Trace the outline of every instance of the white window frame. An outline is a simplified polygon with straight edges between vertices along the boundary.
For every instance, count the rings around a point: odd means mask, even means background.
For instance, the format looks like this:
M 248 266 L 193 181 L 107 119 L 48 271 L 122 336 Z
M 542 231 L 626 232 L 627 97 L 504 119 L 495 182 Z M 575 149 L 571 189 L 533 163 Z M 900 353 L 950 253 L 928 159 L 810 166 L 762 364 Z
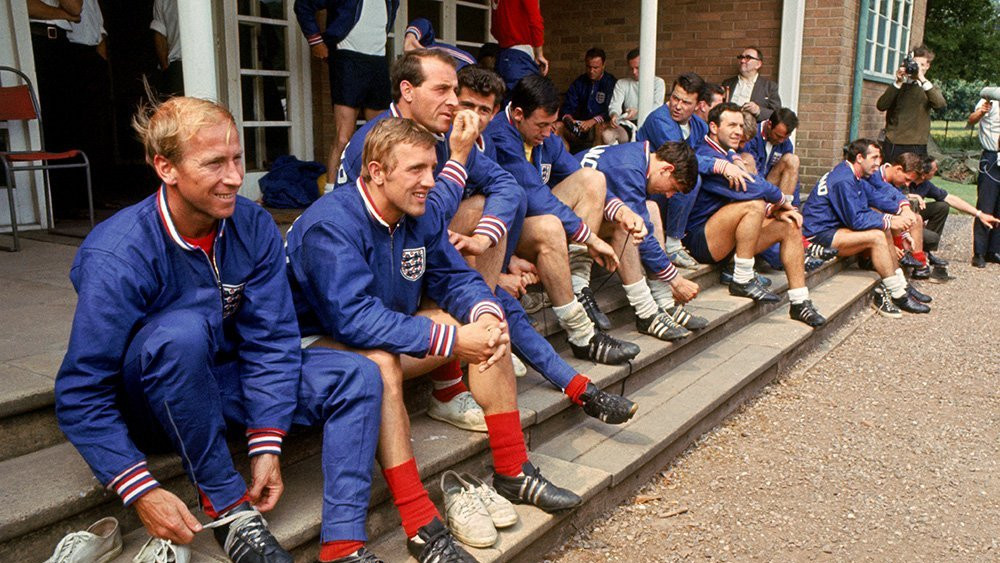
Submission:
M 884 82 L 894 82 L 896 70 L 902 62 L 908 52 L 912 26 L 913 12 L 913 0 L 872 0 L 868 12 L 869 23 L 866 41 L 864 75 L 866 79 Z M 885 36 L 879 41 L 878 30 L 881 20 L 886 22 Z M 896 32 L 895 42 L 890 40 L 894 28 Z M 883 11 L 883 4 L 888 1 L 888 11 Z M 902 21 L 904 12 L 906 12 L 906 22 Z M 881 63 L 876 61 L 881 53 Z
M 434 0 L 442 5 L 442 29 L 435 29 L 435 34 L 441 41 L 455 45 L 475 55 L 482 43 L 457 40 L 457 9 L 459 5 L 482 10 L 486 13 L 486 42 L 496 42 L 490 32 L 491 24 L 491 11 L 489 3 L 483 4 L 460 0 Z M 393 28 L 393 32 L 389 35 L 394 47 L 392 59 L 394 59 L 402 53 L 405 30 L 410 20 L 408 13 L 408 0 L 401 0 Z

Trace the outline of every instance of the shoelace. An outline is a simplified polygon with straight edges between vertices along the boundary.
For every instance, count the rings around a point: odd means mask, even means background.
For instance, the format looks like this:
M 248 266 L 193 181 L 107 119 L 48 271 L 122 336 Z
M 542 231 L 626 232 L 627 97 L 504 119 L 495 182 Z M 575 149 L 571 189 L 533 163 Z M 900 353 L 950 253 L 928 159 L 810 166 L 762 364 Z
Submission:
M 599 332 L 595 332 L 595 334 L 591 341 L 591 345 L 592 355 L 594 360 L 602 363 L 606 361 L 610 353 L 621 349 L 622 345 L 607 334 Z
M 588 405 L 593 405 L 592 410 L 596 410 L 599 414 L 599 419 L 605 422 L 613 415 L 618 415 L 614 418 L 622 417 L 627 414 L 627 409 L 625 404 L 621 397 L 616 397 L 607 393 L 602 390 L 598 390 L 591 399 L 587 401 Z
M 78 531 L 65 536 L 59 543 L 56 548 L 54 555 L 49 559 L 47 563 L 65 563 L 78 547 L 91 535 L 88 532 Z
M 174 546 L 171 541 L 159 538 L 151 538 L 132 562 L 137 563 L 173 563 L 178 560 L 176 551 L 180 549 L 188 549 L 184 546 Z
M 357 553 L 361 563 L 383 563 L 383 560 L 379 559 L 373 552 L 367 550 L 366 548 L 362 547 Z
M 483 504 L 488 510 L 492 507 L 495 507 L 507 501 L 493 489 L 487 485 L 483 484 L 475 488 L 474 490 Z
M 649 328 L 650 333 L 659 338 L 672 329 L 680 326 L 674 319 L 664 312 L 661 312 L 656 314 L 654 318 L 651 322 Z
M 888 312 L 902 312 L 894 303 L 889 292 L 884 283 L 880 283 L 876 291 L 882 295 L 880 308 Z
M 462 518 L 469 518 L 479 513 L 479 508 L 483 507 L 482 502 L 479 497 L 474 491 L 463 487 L 462 491 L 458 493 L 452 505 L 458 505 L 458 516 Z
M 249 548 L 261 553 L 266 546 L 263 535 L 266 531 L 266 522 L 258 511 L 254 509 L 235 513 L 216 520 L 204 526 L 206 528 L 214 528 L 230 524 L 230 529 L 223 549 L 232 556 L 232 550 L 237 541 L 241 541 Z M 240 557 L 233 557 L 234 560 Z
M 461 563 L 462 559 L 447 529 L 443 529 L 426 540 L 426 546 L 421 553 L 421 561 L 431 563 Z
M 692 315 L 685 310 L 682 306 L 678 306 L 670 317 L 678 324 L 685 327 L 690 320 Z

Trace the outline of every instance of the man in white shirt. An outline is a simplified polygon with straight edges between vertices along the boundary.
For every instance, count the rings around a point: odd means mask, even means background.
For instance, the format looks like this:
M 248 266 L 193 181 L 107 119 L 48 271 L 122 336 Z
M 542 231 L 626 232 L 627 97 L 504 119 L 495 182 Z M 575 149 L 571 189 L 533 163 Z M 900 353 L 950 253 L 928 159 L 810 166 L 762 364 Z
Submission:
M 754 46 L 745 47 L 737 58 L 739 65 L 739 74 L 723 81 L 723 85 L 730 92 L 729 101 L 735 103 L 751 113 L 757 118 L 759 122 L 767 120 L 774 111 L 781 107 L 781 102 L 778 92 L 778 85 L 773 81 L 759 75 L 759 71 L 763 64 L 763 55 L 760 49 Z
M 639 96 L 639 48 L 629 50 L 626 57 L 631 73 L 630 77 L 619 79 L 615 84 L 609 108 L 610 124 L 602 133 L 602 142 L 609 145 L 628 142 L 634 138 L 637 127 Z M 654 93 L 653 97 L 654 107 L 662 105 L 665 95 L 665 83 L 662 78 L 654 76 Z
M 183 95 L 184 91 L 180 41 L 176 0 L 154 0 L 153 9 L 153 18 L 150 24 L 150 28 L 153 32 L 154 47 L 159 67 L 162 73 L 160 88 L 160 93 L 165 96 Z
M 982 220 L 982 215 L 993 216 L 1000 214 L 1000 156 L 998 156 L 998 144 L 1000 144 L 1000 102 L 983 98 L 978 102 L 975 110 L 968 118 L 969 125 L 978 124 L 979 138 L 983 149 L 979 165 L 979 175 L 977 185 L 977 219 L 974 223 L 974 251 L 972 265 L 978 268 L 984 268 L 986 262 L 1000 263 L 1000 229 L 991 227 Z

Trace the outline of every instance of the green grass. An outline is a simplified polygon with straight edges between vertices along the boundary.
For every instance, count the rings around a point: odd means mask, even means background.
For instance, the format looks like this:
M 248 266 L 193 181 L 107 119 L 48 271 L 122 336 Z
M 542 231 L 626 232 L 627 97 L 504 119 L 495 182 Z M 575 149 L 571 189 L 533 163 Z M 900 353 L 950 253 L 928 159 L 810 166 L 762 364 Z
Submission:
M 975 207 L 977 196 L 977 188 L 975 184 L 963 184 L 947 180 L 940 177 L 935 177 L 932 181 L 935 185 L 964 200 Z M 954 214 L 960 214 L 962 213 L 952 208 L 949 213 Z
M 943 120 L 932 121 L 930 132 L 931 136 L 942 149 L 969 150 L 974 150 L 979 148 L 978 138 L 976 129 L 967 129 L 965 121 L 953 121 L 947 122 L 947 132 L 946 129 L 946 122 Z

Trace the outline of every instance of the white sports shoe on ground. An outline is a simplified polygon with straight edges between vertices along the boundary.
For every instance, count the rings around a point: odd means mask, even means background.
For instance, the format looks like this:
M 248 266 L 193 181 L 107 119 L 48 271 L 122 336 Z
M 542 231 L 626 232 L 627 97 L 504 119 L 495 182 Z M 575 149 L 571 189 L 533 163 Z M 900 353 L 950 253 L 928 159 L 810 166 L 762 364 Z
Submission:
M 513 354 L 511 355 L 513 366 L 513 370 L 516 377 L 524 377 L 527 373 L 527 369 L 524 363 L 520 359 L 517 355 Z
M 496 528 L 505 528 L 516 524 L 518 520 L 518 515 L 512 503 L 508 500 L 500 495 L 490 486 L 485 482 L 472 474 L 464 473 L 460 477 L 466 484 L 472 486 L 489 514 Z
M 191 559 L 190 550 L 186 545 L 175 545 L 171 541 L 158 538 L 150 537 L 138 554 L 133 559 L 133 563 L 189 563 Z
M 472 431 L 483 432 L 487 431 L 485 420 L 485 415 L 480 406 L 475 401 L 470 392 L 466 391 L 457 395 L 451 400 L 447 402 L 442 402 L 431 396 L 428 414 L 433 419 L 448 423 L 459 428 Z
M 455 538 L 469 546 L 484 548 L 493 545 L 499 537 L 490 515 L 474 488 L 453 471 L 449 470 L 442 474 L 440 484 L 444 496 L 445 508 L 445 516 L 448 527 Z
M 121 531 L 118 521 L 112 517 L 106 517 L 94 523 L 84 531 L 73 532 L 64 537 L 58 544 L 53 554 L 45 563 L 107 563 L 120 554 L 123 550 Z

